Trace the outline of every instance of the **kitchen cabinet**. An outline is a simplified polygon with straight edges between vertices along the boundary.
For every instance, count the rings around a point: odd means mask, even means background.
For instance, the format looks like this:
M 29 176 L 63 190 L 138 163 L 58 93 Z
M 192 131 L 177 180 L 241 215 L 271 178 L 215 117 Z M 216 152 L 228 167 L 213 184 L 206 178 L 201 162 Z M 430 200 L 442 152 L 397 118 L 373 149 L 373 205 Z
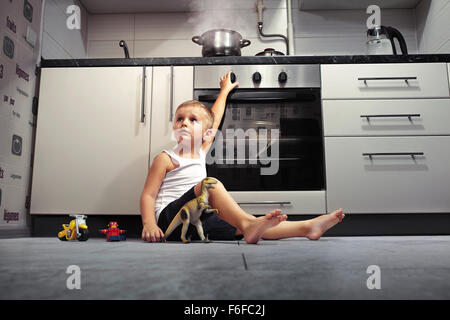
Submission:
M 150 141 L 150 121 L 152 78 L 152 67 L 93 67 L 91 68 L 44 68 L 41 72 L 41 79 L 32 184 L 31 207 L 31 214 L 139 214 L 139 197 L 144 184 L 148 168 Z
M 450 108 L 448 99 L 395 99 L 390 100 L 323 100 L 323 110 L 324 136 L 393 136 L 404 135 L 408 136 L 429 135 L 450 135 L 450 127 L 448 121 L 450 118 Z
M 448 73 L 449 87 L 449 91 L 450 89 L 450 63 L 447 64 Z
M 444 63 L 426 63 L 408 64 L 405 63 L 401 64 L 368 64 L 346 65 L 321 65 L 322 76 L 322 99 L 381 99 L 422 98 L 441 98 L 449 96 L 449 89 L 448 84 L 447 71 Z
M 150 163 L 164 149 L 170 149 L 176 145 L 176 141 L 173 135 L 173 117 L 178 106 L 185 101 L 193 99 L 193 82 L 194 73 L 193 66 L 183 66 L 165 67 L 153 67 L 153 78 L 158 80 L 153 82 L 152 90 L 153 94 L 153 106 L 151 116 L 151 134 Z
M 450 128 L 446 122 L 450 115 L 450 98 L 447 74 L 447 65 L 443 63 L 421 63 L 417 64 L 345 65 L 321 65 L 322 87 L 322 104 L 325 146 L 327 208 L 343 207 L 347 213 L 403 213 L 450 212 L 450 201 L 448 195 L 450 184 L 450 137 Z
M 240 206 L 245 211 L 255 215 L 266 215 L 270 210 L 281 209 L 284 214 L 290 215 L 300 215 L 309 214 L 326 213 L 325 191 L 321 190 L 303 191 L 290 191 L 287 190 L 283 191 L 230 191 L 229 193 Z
M 435 137 L 421 136 L 419 137 L 330 137 L 325 139 L 327 178 L 327 199 L 329 206 L 345 208 L 345 212 L 352 213 L 407 213 L 450 212 L 450 199 L 449 195 L 450 185 L 450 136 L 441 136 Z

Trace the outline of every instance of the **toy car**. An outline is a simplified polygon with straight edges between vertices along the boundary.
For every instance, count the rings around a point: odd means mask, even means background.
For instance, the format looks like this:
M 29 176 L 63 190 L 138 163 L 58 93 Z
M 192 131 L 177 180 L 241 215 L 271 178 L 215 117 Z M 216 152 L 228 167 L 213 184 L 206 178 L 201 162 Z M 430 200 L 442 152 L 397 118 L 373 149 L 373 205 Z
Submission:
M 87 216 L 83 215 L 69 215 L 76 218 L 71 220 L 69 224 L 62 224 L 63 229 L 58 234 L 58 238 L 62 241 L 73 240 L 84 241 L 88 240 L 89 235 L 88 228 L 86 224 L 86 220 Z
M 98 231 L 106 235 L 106 239 L 108 242 L 115 241 L 122 241 L 126 240 L 126 236 L 123 234 L 127 231 L 119 229 L 118 223 L 116 222 L 109 222 L 108 227 L 108 229 L 103 229 Z

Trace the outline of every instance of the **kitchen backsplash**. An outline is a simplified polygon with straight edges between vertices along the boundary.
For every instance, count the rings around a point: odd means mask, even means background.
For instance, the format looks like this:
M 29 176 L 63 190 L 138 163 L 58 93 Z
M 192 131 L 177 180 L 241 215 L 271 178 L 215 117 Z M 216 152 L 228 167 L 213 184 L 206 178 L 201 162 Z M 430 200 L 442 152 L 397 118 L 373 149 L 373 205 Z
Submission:
M 450 0 L 422 0 L 416 8 L 417 24 L 417 33 L 418 49 L 420 53 L 429 54 L 446 54 L 450 53 Z
M 32 102 L 35 95 L 35 85 L 36 81 L 35 68 L 39 54 L 40 40 L 41 12 L 42 0 L 1 0 L 0 5 L 0 39 L 1 43 L 0 64 L 0 230 L 7 228 L 25 228 L 27 220 L 27 209 L 29 202 L 30 163 L 32 156 L 32 146 L 36 119 L 33 113 Z
M 268 38 L 260 38 L 257 31 L 257 14 L 254 8 L 255 1 L 242 1 L 239 8 L 214 6 L 215 1 L 207 2 L 212 4 L 193 12 L 130 14 L 112 14 L 90 15 L 88 19 L 88 58 L 123 57 L 123 50 L 118 45 L 118 40 L 126 40 L 132 57 L 156 57 L 201 56 L 201 47 L 191 41 L 192 36 L 199 35 L 208 30 L 218 28 L 225 28 L 238 31 L 246 39 L 252 42 L 250 46 L 242 49 L 242 55 L 252 56 L 266 48 L 272 47 L 279 51 L 286 52 L 284 41 Z M 332 55 L 365 54 L 366 32 L 366 20 L 368 16 L 364 10 L 336 10 L 302 11 L 298 10 L 298 1 L 293 1 L 293 18 L 295 33 L 295 55 Z M 382 9 L 382 25 L 395 26 L 403 33 L 410 53 L 418 53 L 416 31 L 416 9 Z M 264 12 L 264 33 L 286 33 L 286 16 L 285 1 L 271 2 L 269 7 Z

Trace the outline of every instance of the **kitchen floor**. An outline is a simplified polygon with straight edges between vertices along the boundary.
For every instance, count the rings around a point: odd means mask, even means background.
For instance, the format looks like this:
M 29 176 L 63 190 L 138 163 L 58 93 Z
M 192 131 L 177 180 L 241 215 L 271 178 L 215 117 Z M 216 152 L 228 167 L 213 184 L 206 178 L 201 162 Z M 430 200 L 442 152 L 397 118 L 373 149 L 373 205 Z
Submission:
M 100 238 L 93 238 L 85 242 L 62 242 L 56 238 L 28 238 L 0 239 L 0 299 L 234 299 L 445 299 L 450 299 L 450 236 L 384 236 L 380 237 L 324 237 L 317 241 L 298 238 L 275 241 L 262 241 L 257 245 L 248 245 L 241 241 L 217 241 L 207 244 L 195 242 L 190 244 L 174 243 L 145 243 L 137 239 L 129 239 L 123 242 L 108 242 Z

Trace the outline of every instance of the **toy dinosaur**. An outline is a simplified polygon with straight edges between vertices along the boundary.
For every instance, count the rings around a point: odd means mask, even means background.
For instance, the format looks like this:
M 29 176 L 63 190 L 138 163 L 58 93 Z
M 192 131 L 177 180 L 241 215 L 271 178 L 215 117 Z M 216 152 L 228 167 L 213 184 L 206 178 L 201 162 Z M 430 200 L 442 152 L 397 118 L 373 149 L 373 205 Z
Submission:
M 218 210 L 211 208 L 208 202 L 209 193 L 209 189 L 214 189 L 213 185 L 217 183 L 218 179 L 207 177 L 202 180 L 201 193 L 199 196 L 186 203 L 179 211 L 173 219 L 167 229 L 164 236 L 161 241 L 165 241 L 170 234 L 181 224 L 183 224 L 181 232 L 181 240 L 185 243 L 190 242 L 190 237 L 186 240 L 186 234 L 190 223 L 194 225 L 200 238 L 204 242 L 209 242 L 208 238 L 204 236 L 202 225 L 200 218 L 203 212 L 210 214 L 214 213 L 218 215 Z

